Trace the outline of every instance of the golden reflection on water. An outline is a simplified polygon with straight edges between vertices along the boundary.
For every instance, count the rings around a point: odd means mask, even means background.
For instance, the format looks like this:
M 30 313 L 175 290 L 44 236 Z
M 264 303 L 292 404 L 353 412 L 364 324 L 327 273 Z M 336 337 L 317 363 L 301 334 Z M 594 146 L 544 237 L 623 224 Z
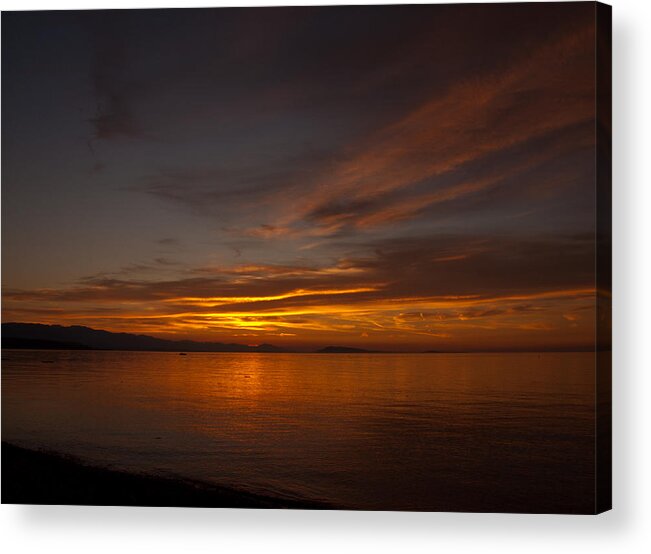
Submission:
M 139 470 L 177 474 L 274 494 L 324 499 L 341 506 L 394 509 L 475 509 L 489 497 L 495 508 L 516 509 L 523 503 L 537 502 L 541 509 L 576 509 L 590 500 L 594 460 L 594 355 L 589 353 L 550 354 L 360 355 L 190 353 L 186 356 L 168 353 L 3 351 L 2 439 L 29 446 L 39 446 L 74 454 L 95 462 Z

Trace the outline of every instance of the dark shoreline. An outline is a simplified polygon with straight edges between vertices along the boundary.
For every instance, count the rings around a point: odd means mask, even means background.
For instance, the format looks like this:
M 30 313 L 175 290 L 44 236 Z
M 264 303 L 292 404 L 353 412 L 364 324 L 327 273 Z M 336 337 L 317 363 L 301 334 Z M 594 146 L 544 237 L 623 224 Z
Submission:
M 56 453 L 25 449 L 2 441 L 1 459 L 2 483 L 2 504 L 78 505 L 120 506 L 189 507 L 284 509 L 338 509 L 325 503 L 269 497 L 245 492 L 201 482 L 133 473 L 88 465 L 74 458 Z

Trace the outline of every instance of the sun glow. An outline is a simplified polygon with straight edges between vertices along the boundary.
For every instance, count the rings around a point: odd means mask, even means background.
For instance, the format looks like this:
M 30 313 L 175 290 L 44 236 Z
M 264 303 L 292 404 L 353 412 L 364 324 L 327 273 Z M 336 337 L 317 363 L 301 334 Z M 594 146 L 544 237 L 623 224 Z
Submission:
M 308 341 L 349 341 L 355 336 L 358 344 L 402 340 L 406 344 L 431 340 L 453 340 L 458 337 L 477 337 L 506 332 L 515 338 L 519 334 L 536 334 L 585 332 L 591 321 L 589 314 L 596 292 L 593 288 L 578 288 L 496 296 L 475 294 L 427 296 L 381 295 L 386 291 L 381 285 L 344 288 L 315 289 L 299 288 L 276 294 L 256 296 L 191 296 L 166 298 L 153 302 L 128 303 L 102 311 L 83 309 L 57 313 L 57 321 L 78 322 L 116 331 L 138 328 L 143 332 L 192 337 L 202 340 L 230 340 L 229 337 L 250 336 L 262 341 L 298 344 Z

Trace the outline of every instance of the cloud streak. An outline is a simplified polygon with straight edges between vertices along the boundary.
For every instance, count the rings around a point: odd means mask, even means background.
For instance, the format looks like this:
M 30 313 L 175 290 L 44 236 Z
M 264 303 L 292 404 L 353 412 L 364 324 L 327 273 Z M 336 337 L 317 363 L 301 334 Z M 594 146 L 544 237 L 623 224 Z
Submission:
M 391 206 L 382 206 L 373 213 L 363 215 L 364 210 L 376 200 L 388 194 L 461 169 L 466 165 L 499 151 L 594 118 L 592 68 L 584 59 L 592 54 L 591 46 L 594 42 L 594 29 L 589 27 L 531 53 L 504 72 L 483 80 L 464 82 L 454 87 L 441 97 L 435 97 L 377 134 L 353 158 L 336 169 L 333 176 L 322 176 L 324 186 L 320 186 L 299 205 L 298 214 L 289 217 L 289 223 L 306 218 L 333 231 L 352 220 L 357 227 L 378 225 L 414 215 L 426 206 L 477 193 L 505 178 L 504 174 L 481 177 L 438 189 L 435 181 L 431 184 L 435 191 L 401 200 Z M 571 95 L 552 83 L 571 83 L 576 83 Z M 525 167 L 539 162 L 540 154 L 532 153 L 530 159 L 520 165 Z M 341 198 L 346 198 L 345 209 L 335 210 Z M 507 173 L 516 173 L 521 167 L 510 167 Z
M 591 319 L 571 316 L 594 305 L 595 290 L 589 275 L 578 270 L 593 252 L 588 237 L 577 236 L 549 239 L 521 240 L 452 236 L 388 240 L 374 245 L 375 255 L 342 259 L 330 266 L 242 264 L 230 267 L 212 268 L 207 276 L 164 281 L 150 280 L 95 278 L 65 289 L 5 290 L 4 316 L 32 320 L 40 311 L 40 321 L 85 321 L 113 329 L 126 329 L 136 324 L 157 333 L 168 334 L 191 332 L 225 336 L 234 331 L 248 331 L 264 341 L 284 332 L 283 343 L 304 346 L 345 335 L 356 343 L 376 346 L 386 340 L 397 341 L 407 348 L 422 347 L 425 336 L 437 343 L 456 348 L 471 333 L 487 334 L 509 331 L 501 339 L 503 346 L 522 347 L 521 343 L 544 331 L 560 339 L 559 333 L 570 328 L 573 332 L 566 335 L 576 341 L 578 331 L 585 333 Z M 577 270 L 560 275 L 548 266 L 551 251 L 563 254 L 562 265 L 575 264 Z M 480 271 L 483 277 L 481 285 L 474 276 Z

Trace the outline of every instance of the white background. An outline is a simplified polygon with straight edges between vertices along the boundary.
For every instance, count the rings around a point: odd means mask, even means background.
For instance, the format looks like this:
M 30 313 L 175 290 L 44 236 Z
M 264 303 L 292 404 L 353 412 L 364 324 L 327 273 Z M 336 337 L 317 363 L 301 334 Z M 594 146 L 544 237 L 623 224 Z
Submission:
M 4 506 L 0 507 L 0 542 L 5 552 L 44 552 L 48 554 L 135 552 L 237 552 L 262 551 L 266 554 L 345 552 L 440 552 L 561 553 L 565 552 L 616 553 L 651 552 L 651 380 L 650 271 L 651 173 L 650 105 L 651 101 L 651 2 L 647 0 L 612 0 L 614 20 L 614 261 L 614 394 L 614 510 L 599 516 L 558 516 L 483 514 L 335 512 L 137 508 Z M 236 5 L 319 4 L 314 1 L 193 1 L 185 3 L 174 0 L 0 0 L 1 10 L 93 8 L 174 7 Z M 356 4 L 391 3 L 354 0 Z

